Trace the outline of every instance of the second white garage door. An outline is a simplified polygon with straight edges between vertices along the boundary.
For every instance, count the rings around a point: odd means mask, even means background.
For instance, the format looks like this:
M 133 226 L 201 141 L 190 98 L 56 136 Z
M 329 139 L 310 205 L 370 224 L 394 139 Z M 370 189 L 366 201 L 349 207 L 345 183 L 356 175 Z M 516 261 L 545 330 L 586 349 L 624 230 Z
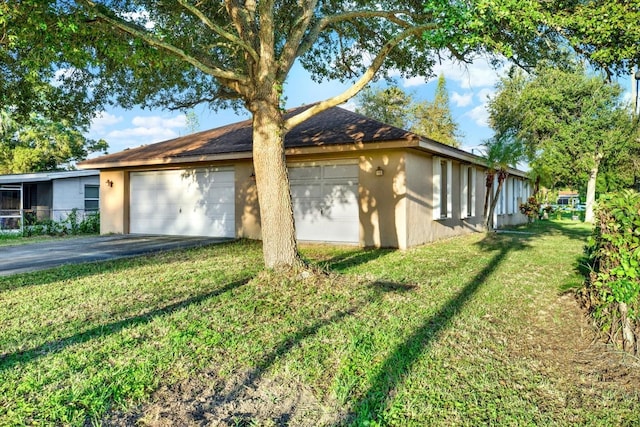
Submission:
M 310 165 L 290 166 L 289 173 L 294 209 L 297 236 L 298 240 L 355 243 L 359 243 L 358 175 L 359 169 L 358 164 L 329 164 L 325 165 Z
M 132 172 L 130 176 L 130 232 L 136 234 L 180 235 L 191 236 L 235 237 L 235 174 L 232 168 L 169 170 L 141 172 Z

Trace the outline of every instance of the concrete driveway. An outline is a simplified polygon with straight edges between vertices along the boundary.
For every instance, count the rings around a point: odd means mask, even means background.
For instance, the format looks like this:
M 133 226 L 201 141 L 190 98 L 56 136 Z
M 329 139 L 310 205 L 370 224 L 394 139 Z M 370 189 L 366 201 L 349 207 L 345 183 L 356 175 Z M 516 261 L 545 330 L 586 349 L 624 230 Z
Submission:
M 60 239 L 48 242 L 42 242 L 0 247 L 0 276 L 7 276 L 20 273 L 47 269 L 66 264 L 109 260 L 146 254 L 180 248 L 186 248 L 214 244 L 231 240 L 230 239 L 203 237 L 165 236 L 116 235 L 102 236 Z

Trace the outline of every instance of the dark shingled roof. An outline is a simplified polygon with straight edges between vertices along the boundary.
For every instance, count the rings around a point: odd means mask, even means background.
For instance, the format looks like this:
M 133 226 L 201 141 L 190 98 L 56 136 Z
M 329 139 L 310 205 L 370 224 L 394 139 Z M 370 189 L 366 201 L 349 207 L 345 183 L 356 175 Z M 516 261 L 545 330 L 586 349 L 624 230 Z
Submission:
M 189 158 L 234 153 L 252 152 L 252 124 L 251 119 L 236 123 L 170 140 L 126 150 L 81 162 L 81 167 L 90 167 L 95 164 L 146 161 L 153 160 Z M 292 129 L 285 137 L 285 148 L 295 148 L 405 140 L 419 140 L 416 134 L 385 124 L 339 107 L 334 107 L 318 114 Z M 300 113 L 311 106 L 305 106 L 290 110 L 286 113 L 287 117 Z

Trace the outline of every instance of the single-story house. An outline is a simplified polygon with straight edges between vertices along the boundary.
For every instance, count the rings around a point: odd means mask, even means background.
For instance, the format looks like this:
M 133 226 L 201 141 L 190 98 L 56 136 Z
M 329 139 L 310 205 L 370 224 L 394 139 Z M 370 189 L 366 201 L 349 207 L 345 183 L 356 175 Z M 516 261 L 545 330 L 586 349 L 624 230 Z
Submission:
M 315 116 L 291 130 L 286 136 L 285 144 L 298 241 L 337 242 L 366 246 L 406 248 L 463 233 L 482 230 L 486 164 L 483 158 L 335 106 Z M 260 219 L 252 161 L 252 124 L 250 120 L 83 161 L 78 167 L 100 169 L 101 233 L 119 233 L 216 236 L 257 239 L 261 238 Z M 497 226 L 527 222 L 517 207 L 530 195 L 529 180 L 524 172 L 512 168 L 497 211 Z M 287 112 L 294 114 L 307 106 Z
M 99 212 L 100 174 L 99 170 L 77 170 L 73 171 L 52 172 L 0 175 L 0 230 L 20 230 L 24 220 L 30 221 L 50 219 L 56 221 L 64 220 L 74 209 L 82 213 Z
M 559 191 L 557 199 L 555 204 L 562 206 L 574 206 L 580 204 L 579 193 L 572 191 Z

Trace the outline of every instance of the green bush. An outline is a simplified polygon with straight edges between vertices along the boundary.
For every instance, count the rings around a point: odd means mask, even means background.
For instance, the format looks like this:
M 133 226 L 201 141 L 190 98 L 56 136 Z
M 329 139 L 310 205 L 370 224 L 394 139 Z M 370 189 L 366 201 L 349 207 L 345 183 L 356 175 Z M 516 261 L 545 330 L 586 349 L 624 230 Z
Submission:
M 590 270 L 589 277 L 581 293 L 582 298 L 600 328 L 607 333 L 610 341 L 621 346 L 628 351 L 638 355 L 637 341 L 640 334 L 640 193 L 627 190 L 622 192 L 601 197 L 595 212 L 596 216 L 595 228 L 586 248 Z
M 99 212 L 95 212 L 87 214 L 83 220 L 79 225 L 79 232 L 83 234 L 95 234 L 100 232 L 100 216 Z
M 31 236 L 42 235 L 60 236 L 68 234 L 72 235 L 85 234 L 94 234 L 99 233 L 100 227 L 100 216 L 99 212 L 89 213 L 82 218 L 77 209 L 73 209 L 65 218 L 59 221 L 55 221 L 50 219 L 38 220 L 31 218 L 29 222 L 25 221 L 25 226 L 23 230 L 23 236 L 27 237 Z
M 527 216 L 529 224 L 535 221 L 540 215 L 540 207 L 542 205 L 538 202 L 536 198 L 532 196 L 528 198 L 527 202 L 520 204 L 519 209 L 521 213 Z

